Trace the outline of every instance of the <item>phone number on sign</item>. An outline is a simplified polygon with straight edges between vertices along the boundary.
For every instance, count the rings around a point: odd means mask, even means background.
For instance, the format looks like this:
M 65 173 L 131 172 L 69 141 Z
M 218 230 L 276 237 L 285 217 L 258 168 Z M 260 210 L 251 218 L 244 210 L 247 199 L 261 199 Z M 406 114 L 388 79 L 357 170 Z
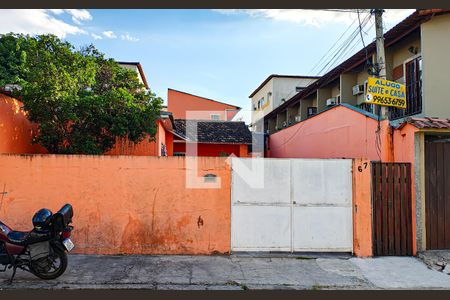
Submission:
M 394 106 L 404 108 L 406 108 L 406 101 L 402 99 L 394 98 L 386 96 L 369 95 L 372 97 L 367 97 L 367 102 L 371 102 L 370 103 L 383 105 Z

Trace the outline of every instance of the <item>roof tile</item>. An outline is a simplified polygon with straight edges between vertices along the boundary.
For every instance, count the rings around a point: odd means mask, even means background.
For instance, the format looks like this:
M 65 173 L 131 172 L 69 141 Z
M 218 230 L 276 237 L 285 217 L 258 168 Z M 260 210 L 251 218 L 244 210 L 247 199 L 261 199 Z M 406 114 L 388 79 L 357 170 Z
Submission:
M 428 128 L 443 129 L 450 129 L 450 119 L 430 118 L 429 117 L 423 118 L 422 118 L 411 117 L 406 120 L 406 123 L 408 123 L 420 129 Z
M 252 135 L 245 122 L 229 121 L 192 120 L 176 119 L 174 120 L 175 126 L 174 133 L 188 140 L 203 143 L 222 143 L 245 144 L 252 144 Z M 195 132 L 195 126 L 197 126 L 197 135 Z

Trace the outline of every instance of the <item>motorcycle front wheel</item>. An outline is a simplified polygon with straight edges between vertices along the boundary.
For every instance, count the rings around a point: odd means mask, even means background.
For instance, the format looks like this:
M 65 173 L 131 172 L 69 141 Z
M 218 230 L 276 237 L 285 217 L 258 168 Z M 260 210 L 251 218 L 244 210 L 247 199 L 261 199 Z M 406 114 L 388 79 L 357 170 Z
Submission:
M 60 276 L 64 273 L 67 267 L 68 263 L 67 254 L 63 251 L 59 249 L 53 248 L 50 252 L 48 257 L 43 258 L 31 263 L 30 269 L 33 274 L 38 277 L 45 280 L 50 280 L 55 279 Z

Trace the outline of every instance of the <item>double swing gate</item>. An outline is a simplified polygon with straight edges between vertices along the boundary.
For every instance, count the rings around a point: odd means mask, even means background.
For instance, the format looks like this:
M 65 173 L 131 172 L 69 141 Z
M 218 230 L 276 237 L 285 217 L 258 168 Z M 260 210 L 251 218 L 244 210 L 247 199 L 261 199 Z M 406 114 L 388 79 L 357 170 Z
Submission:
M 375 256 L 403 255 L 412 256 L 412 219 L 411 196 L 411 163 L 390 163 L 372 162 L 372 222 L 373 252 Z
M 232 251 L 307 252 L 353 252 L 352 202 L 352 159 L 278 159 L 262 158 L 258 159 L 232 158 L 232 196 L 231 219 L 231 243 Z

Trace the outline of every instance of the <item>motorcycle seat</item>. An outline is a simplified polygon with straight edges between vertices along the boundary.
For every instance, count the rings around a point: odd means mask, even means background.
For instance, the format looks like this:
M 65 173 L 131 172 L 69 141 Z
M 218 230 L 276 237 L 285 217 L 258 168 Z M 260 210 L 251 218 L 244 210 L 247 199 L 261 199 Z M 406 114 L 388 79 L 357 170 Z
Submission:
M 36 231 L 34 230 L 30 232 L 13 231 L 9 232 L 7 236 L 8 240 L 9 243 L 17 245 L 24 246 L 35 243 L 45 241 L 50 239 L 51 235 L 49 231 Z
M 27 238 L 29 237 L 30 233 L 31 232 L 12 231 L 7 234 L 8 242 L 18 245 L 22 245 L 26 244 Z

